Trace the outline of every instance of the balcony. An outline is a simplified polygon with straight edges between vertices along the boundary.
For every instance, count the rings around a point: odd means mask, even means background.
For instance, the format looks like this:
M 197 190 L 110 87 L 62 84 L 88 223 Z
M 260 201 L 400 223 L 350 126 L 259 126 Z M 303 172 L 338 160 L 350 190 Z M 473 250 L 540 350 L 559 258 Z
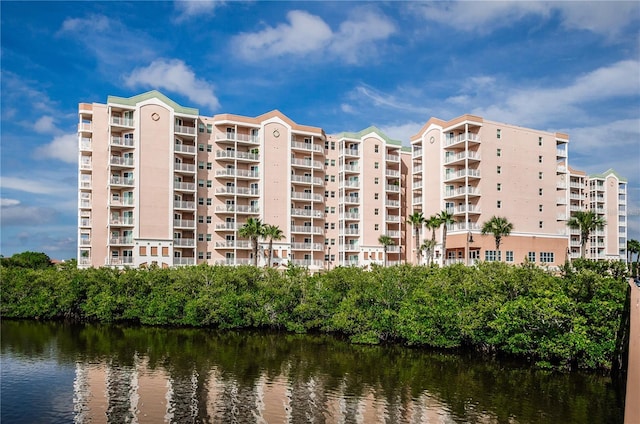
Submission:
M 247 240 L 227 240 L 223 241 L 219 241 L 215 243 L 215 247 L 217 248 L 228 249 L 232 249 L 236 248 L 245 249 L 251 248 L 250 242 Z
M 401 201 L 397 200 L 386 199 L 385 204 L 385 206 L 390 207 L 398 207 L 400 206 L 400 202 Z
M 197 154 L 196 147 L 192 145 L 179 144 L 175 144 L 174 146 L 174 150 L 176 153 Z
M 195 228 L 196 224 L 194 220 L 174 219 L 173 222 L 174 228 L 184 228 L 191 229 Z
M 259 154 L 255 153 L 243 152 L 232 150 L 216 150 L 216 159 L 235 159 L 242 160 L 251 161 L 255 162 L 260 160 Z
M 412 205 L 418 205 L 422 204 L 422 200 L 423 200 L 422 196 L 416 196 L 418 197 L 414 197 L 412 201 Z
M 445 181 L 450 182 L 459 181 L 463 181 L 467 178 L 480 178 L 480 171 L 476 169 L 463 169 L 456 171 L 450 171 L 445 173 Z
M 469 196 L 480 196 L 480 190 L 476 187 L 472 187 L 466 186 L 468 187 L 462 187 L 455 189 L 451 190 L 446 188 L 444 198 L 463 198 L 468 195 Z
M 185 182 L 174 182 L 174 190 L 181 191 L 195 191 L 196 189 L 196 185 L 195 183 Z
M 110 180 L 110 184 L 112 185 L 127 186 L 133 186 L 134 184 L 134 179 L 132 178 L 125 178 L 118 176 L 111 176 Z
M 126 118 L 117 116 L 112 116 L 110 122 L 112 126 L 126 127 L 131 128 L 129 127 L 134 127 L 134 120 L 130 118 Z
M 319 235 L 324 233 L 324 229 L 323 227 L 315 226 L 304 226 L 292 225 L 291 228 L 291 232 L 294 233 L 313 234 L 317 234 Z
M 255 214 L 259 213 L 259 207 L 255 206 L 241 205 L 218 205 L 215 210 L 218 213 L 233 213 L 235 212 L 240 213 Z
M 423 167 L 422 165 L 416 165 L 418 166 L 413 166 L 413 170 L 412 173 L 415 174 L 422 173 Z
M 255 196 L 259 196 L 259 189 L 255 188 L 240 187 L 230 186 L 226 186 L 224 187 L 219 187 L 215 190 L 216 195 L 238 195 Z
M 116 147 L 128 147 L 133 148 L 134 146 L 134 140 L 131 138 L 125 138 L 118 136 L 112 136 L 110 142 L 111 146 Z
M 567 184 L 564 182 L 559 182 L 556 184 L 556 188 L 560 190 L 568 189 L 567 188 Z
M 228 169 L 220 169 L 216 171 L 216 177 L 229 177 L 248 178 L 252 179 L 259 178 L 259 171 L 255 171 L 240 169 L 236 169 L 230 168 Z
M 396 170 L 387 169 L 385 173 L 386 176 L 388 177 L 392 177 L 396 178 L 400 177 L 400 171 Z
M 91 266 L 92 262 L 91 258 L 89 257 L 82 257 L 78 259 L 78 264 L 80 265 L 87 266 Z
M 293 259 L 289 262 L 297 266 L 306 267 L 322 268 L 326 265 L 324 261 L 320 260 L 304 259 Z
M 194 173 L 196 172 L 196 168 L 195 164 L 178 163 L 174 163 L 174 171 L 186 173 Z
M 390 222 L 397 223 L 401 221 L 401 220 L 400 216 L 396 215 L 387 215 L 385 220 L 386 222 Z
M 129 265 L 133 264 L 133 257 L 129 256 L 125 256 L 127 257 L 109 257 L 105 259 L 105 265 L 110 266 L 118 266 Z
M 401 236 L 401 232 L 399 231 L 388 231 L 387 230 L 386 235 L 392 238 L 399 238 Z
M 195 135 L 196 133 L 196 128 L 194 127 L 179 125 L 175 125 L 175 129 L 174 127 L 175 133 L 176 133 L 188 135 Z
M 216 134 L 215 140 L 219 142 L 236 142 L 244 144 L 259 145 L 260 141 L 259 136 L 255 135 L 243 134 L 238 134 L 231 132 L 220 134 Z
M 90 122 L 83 122 L 78 124 L 78 132 L 92 132 L 92 123 Z
M 345 196 L 340 198 L 340 202 L 346 204 L 359 204 L 359 197 L 357 196 Z
M 344 171 L 346 173 L 359 173 L 360 171 L 360 167 L 357 165 L 343 165 L 342 167 L 342 171 Z
M 566 221 L 567 219 L 567 218 L 566 214 L 557 214 L 557 221 Z
M 360 235 L 360 231 L 359 228 L 344 228 L 340 233 L 341 235 L 352 236 L 358 236 Z
M 388 162 L 392 162 L 396 163 L 400 161 L 400 157 L 399 155 L 387 154 L 385 157 L 386 161 Z
M 90 200 L 81 200 L 80 203 L 80 208 L 90 208 L 92 207 L 91 202 Z
M 419 189 L 421 190 L 422 188 L 423 180 L 416 180 L 418 181 L 414 181 L 412 185 L 413 190 Z
M 324 149 L 322 145 L 312 143 L 302 142 L 293 141 L 292 140 L 291 145 L 292 150 L 296 150 L 311 151 L 319 153 L 323 153 Z
M 235 231 L 238 227 L 238 225 L 234 222 L 224 222 L 222 223 L 217 223 L 215 226 L 215 230 L 218 231 Z
M 563 174 L 567 173 L 567 169 L 565 165 L 558 165 L 556 169 L 557 173 L 559 174 Z
M 195 239 L 193 238 L 174 238 L 174 247 L 195 247 Z
M 474 222 L 465 223 L 463 222 L 456 222 L 458 223 L 448 224 L 447 226 L 447 230 L 450 231 L 463 231 L 480 230 L 480 226 L 478 223 Z
M 92 188 L 92 184 L 91 180 L 86 180 L 88 181 L 80 181 L 79 186 L 80 190 L 91 190 Z M 87 174 L 82 174 L 85 175 L 89 175 Z
M 291 160 L 292 166 L 297 167 L 301 167 L 319 169 L 323 169 L 324 165 L 323 163 L 319 161 L 315 161 L 308 159 L 300 159 L 292 158 Z
M 90 246 L 91 244 L 91 239 L 89 238 L 81 238 L 79 241 L 79 245 L 82 246 Z
M 112 198 L 109 204 L 110 206 L 115 207 L 133 207 L 134 205 L 134 201 L 132 198 L 128 198 L 116 199 Z
M 133 237 L 111 237 L 109 240 L 109 244 L 112 245 L 132 245 L 133 243 Z
M 174 257 L 173 260 L 173 265 L 176 266 L 195 265 L 195 258 L 193 257 Z
M 359 188 L 360 186 L 360 184 L 358 180 L 348 180 L 340 183 L 340 187 L 343 188 Z
M 392 184 L 389 184 L 385 185 L 385 191 L 392 192 L 400 192 L 400 187 L 401 186 Z
M 291 199 L 296 200 L 309 200 L 319 202 L 321 202 L 323 199 L 322 195 L 314 193 L 304 192 L 292 191 L 291 194 Z
M 134 226 L 134 219 L 131 217 L 121 217 L 117 218 L 111 218 L 108 223 L 112 226 Z
M 292 175 L 290 180 L 294 183 L 300 183 L 307 184 L 320 185 L 324 186 L 324 182 L 321 178 L 317 177 L 305 176 L 296 175 Z
M 423 149 L 421 148 L 417 149 L 414 149 L 412 153 L 412 157 L 414 158 L 421 157 L 423 153 Z
M 344 156 L 359 157 L 359 151 L 358 149 L 354 149 L 344 148 L 340 150 L 340 154 Z
M 89 218 L 81 218 L 79 224 L 80 227 L 91 227 L 91 219 Z
M 481 141 L 479 135 L 474 133 L 465 133 L 452 137 L 447 137 L 445 140 L 445 147 L 453 146 L 454 145 L 467 142 L 474 143 L 480 143 Z
M 80 169 L 83 170 L 92 170 L 92 165 L 91 158 L 86 156 L 82 156 L 82 159 L 80 163 Z
M 463 205 L 452 208 L 446 208 L 447 212 L 452 214 L 455 215 L 468 213 L 473 214 L 477 214 L 481 213 L 479 206 L 471 204 L 467 204 L 469 205 Z
M 80 150 L 83 151 L 89 151 L 89 153 L 92 149 L 92 138 L 82 137 L 80 141 Z
M 134 161 L 132 157 L 128 157 L 112 156 L 110 159 L 110 164 L 114 166 L 127 167 L 133 167 L 134 165 Z
M 324 245 L 320 243 L 291 243 L 291 249 L 294 250 L 324 250 Z
M 567 203 L 567 199 L 564 197 L 558 197 L 556 201 L 556 205 L 566 205 Z
M 464 151 L 454 154 L 445 155 L 445 165 L 464 164 L 465 160 L 470 161 L 480 161 L 480 153 L 473 151 Z
M 556 156 L 559 157 L 567 157 L 567 150 L 565 149 L 557 149 Z
M 196 203 L 193 201 L 174 201 L 173 204 L 174 209 L 187 209 L 192 210 L 196 208 Z
M 347 243 L 342 246 L 344 252 L 359 252 L 360 248 L 358 244 L 356 243 Z
M 356 212 L 345 212 L 342 214 L 342 218 L 345 220 L 360 220 L 360 214 Z
M 292 208 L 291 211 L 291 215 L 294 217 L 309 217 L 318 218 L 320 219 L 324 217 L 324 212 L 319 210 L 307 209 Z

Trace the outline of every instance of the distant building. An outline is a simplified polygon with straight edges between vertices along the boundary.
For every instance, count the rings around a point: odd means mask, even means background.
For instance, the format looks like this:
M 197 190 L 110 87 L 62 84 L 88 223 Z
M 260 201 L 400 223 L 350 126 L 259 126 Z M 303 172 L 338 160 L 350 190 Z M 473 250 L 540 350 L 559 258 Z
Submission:
M 204 263 L 237 265 L 252 263 L 251 242 L 238 236 L 238 230 L 251 216 L 282 229 L 285 238 L 273 242 L 273 263 L 267 264 L 267 241 L 260 243 L 258 262 L 261 266 L 284 266 L 291 263 L 317 270 L 338 266 L 384 264 L 384 250 L 377 238 L 387 234 L 394 242 L 387 249 L 387 263 L 416 262 L 413 232 L 406 219 L 415 211 L 422 211 L 426 217 L 446 209 L 454 215 L 444 252 L 438 230 L 437 263 L 495 260 L 519 263 L 526 259 L 539 264 L 558 265 L 576 253 L 573 236 L 565 224 L 573 208 L 591 207 L 608 213 L 606 236 L 593 235 L 591 249 L 596 257 L 626 259 L 622 246 L 626 241 L 626 182 L 611 170 L 601 176 L 589 177 L 568 167 L 568 136 L 502 124 L 467 115 L 448 122 L 431 118 L 406 148 L 373 126 L 359 132 L 328 135 L 321 128 L 298 124 L 277 110 L 255 117 L 221 114 L 210 117 L 200 115 L 198 109 L 183 107 L 155 90 L 128 98 L 109 96 L 106 104 L 79 104 L 79 187 L 78 266 L 166 267 Z M 494 215 L 505 216 L 515 226 L 497 253 L 492 236 L 480 236 L 480 224 Z M 615 195 L 599 190 L 615 183 Z

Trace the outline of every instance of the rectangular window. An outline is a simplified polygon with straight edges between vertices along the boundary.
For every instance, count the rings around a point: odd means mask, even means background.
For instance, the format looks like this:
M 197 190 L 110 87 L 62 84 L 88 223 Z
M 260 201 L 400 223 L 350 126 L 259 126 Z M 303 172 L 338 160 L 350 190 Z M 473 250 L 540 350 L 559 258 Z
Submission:
M 207 253 L 206 251 L 206 259 L 209 260 L 212 258 L 212 253 L 208 251 Z
M 536 256 L 535 252 L 528 252 L 527 259 L 530 262 L 535 263 L 536 260 Z
M 207 198 L 206 200 L 206 204 L 209 206 L 213 205 L 212 204 L 212 198 Z
M 335 223 L 331 223 L 330 226 L 330 227 L 333 231 L 335 228 Z
M 505 257 L 506 262 L 513 262 L 514 260 L 514 255 L 513 251 L 506 251 L 506 259 Z
M 541 188 L 539 188 L 539 195 L 542 196 L 543 194 L 543 189 Z
M 377 169 L 379 169 L 379 162 L 375 162 L 374 164 L 374 168 Z
M 539 228 L 542 229 L 543 227 L 543 221 L 539 221 Z
M 198 180 L 198 186 L 200 187 L 204 187 L 204 180 Z
M 212 164 L 211 162 L 207 162 L 207 170 L 211 170 L 212 168 Z
M 375 193 L 374 196 L 374 200 L 378 200 L 379 198 L 379 193 Z
M 496 171 L 497 169 L 497 174 L 501 174 L 501 166 L 497 166 Z
M 539 179 L 542 180 L 543 178 L 543 172 L 539 172 Z
M 329 149 L 329 141 L 325 141 L 325 150 Z
M 204 198 L 200 197 L 198 199 L 198 204 L 200 205 L 204 205 Z
M 207 124 L 207 133 L 210 134 L 212 133 L 212 124 Z
M 539 156 L 538 159 L 539 163 L 543 163 L 543 156 Z
M 501 183 L 497 183 L 497 187 L 496 185 L 497 191 L 501 191 Z
M 500 139 L 501 137 L 501 130 L 499 129 L 497 129 L 497 131 L 496 135 L 497 139 Z
M 167 246 L 163 246 L 165 247 L 162 247 L 162 256 L 167 257 L 169 256 L 169 248 Z
M 325 159 L 325 166 L 328 166 L 329 164 L 329 159 Z
M 497 200 L 496 206 L 497 208 L 501 208 L 501 200 Z
M 335 182 L 335 175 L 331 175 L 330 180 L 332 181 L 330 182 Z
M 543 146 L 543 138 L 541 137 L 539 137 L 538 141 L 538 145 L 541 146 Z
M 157 246 L 152 246 L 151 249 L 151 256 L 157 256 L 158 254 L 158 250 Z
M 325 198 L 328 198 L 329 196 L 329 191 L 325 191 Z
M 325 208 L 325 213 L 328 214 L 329 212 L 329 208 L 327 205 Z
M 199 133 L 204 133 L 204 125 L 203 123 L 199 123 L 198 125 Z
M 335 191 L 331 191 L 330 197 L 333 198 L 335 198 Z
M 374 229 L 375 231 L 379 231 L 379 224 L 374 224 Z
M 329 229 L 329 223 L 327 222 L 325 222 L 325 230 Z
M 210 233 L 206 234 L 206 239 L 208 242 L 212 241 L 212 234 L 208 234 Z
M 200 233 L 198 235 L 198 241 L 202 242 L 203 240 L 204 242 L 204 234 Z
M 198 216 L 198 222 L 200 223 L 204 223 L 204 216 Z
M 500 251 L 492 250 L 486 250 L 485 253 L 485 261 L 489 262 L 494 261 L 500 261 L 501 259 L 501 253 Z
M 206 221 L 209 225 L 212 221 L 212 217 L 211 216 L 207 216 L 206 219 Z
M 204 162 L 200 161 L 198 163 L 198 168 L 202 170 L 204 169 Z
M 139 255 L 141 256 L 145 256 L 147 255 L 146 250 L 146 246 L 140 246 L 139 251 Z
M 335 245 L 335 239 L 331 239 L 331 245 Z
M 204 144 L 198 144 L 198 150 L 200 151 L 204 151 Z
M 539 206 L 539 212 L 542 212 L 543 210 L 543 206 L 541 203 Z
M 336 213 L 336 209 L 335 207 L 331 207 L 331 213 L 334 214 Z
M 375 144 L 377 145 L 374 145 L 374 152 L 377 153 L 379 152 L 379 145 Z
M 376 208 L 374 210 L 374 215 L 379 215 L 379 210 L 380 209 Z
M 212 180 L 207 180 L 206 186 L 209 188 L 213 187 L 212 186 Z
M 211 144 L 207 144 L 207 152 L 212 152 L 212 146 Z
M 497 156 L 497 157 L 501 157 L 501 150 L 499 147 L 496 152 Z
M 331 161 L 330 159 L 330 164 L 331 166 L 335 166 L 336 162 L 336 161 L 332 159 Z
M 327 173 L 325 176 L 325 182 L 329 182 L 329 176 Z
M 374 184 L 379 184 L 379 179 L 380 178 L 376 177 L 374 179 Z
M 199 260 L 203 260 L 204 258 L 204 252 L 198 252 L 198 258 Z
M 554 261 L 554 252 L 540 252 L 540 261 L 543 263 L 553 263 Z
M 335 142 L 331 142 L 330 145 L 331 147 L 330 148 L 331 150 L 335 150 Z

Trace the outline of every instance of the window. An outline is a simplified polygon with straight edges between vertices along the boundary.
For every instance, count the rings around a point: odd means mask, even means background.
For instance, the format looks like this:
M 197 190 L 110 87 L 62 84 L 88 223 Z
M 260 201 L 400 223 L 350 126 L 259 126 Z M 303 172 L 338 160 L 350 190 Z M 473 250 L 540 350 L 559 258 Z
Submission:
M 497 183 L 497 187 L 496 185 L 497 191 L 501 191 L 501 183 Z
M 335 166 L 336 161 L 332 159 L 331 161 L 330 159 L 330 164 L 331 166 Z
M 208 233 L 207 235 L 206 233 L 206 240 L 208 241 L 212 241 L 212 235 Z
M 140 246 L 139 249 L 139 255 L 142 256 L 146 256 L 147 252 L 146 254 L 146 246 Z
M 335 245 L 335 239 L 331 239 L 331 245 Z
M 330 148 L 331 150 L 335 150 L 335 142 L 331 142 L 330 144 Z
M 330 227 L 333 231 L 335 228 L 335 223 L 331 223 L 330 226 Z
M 538 156 L 538 161 L 539 163 L 543 163 L 543 156 L 539 155 L 541 156 Z
M 539 188 L 539 195 L 542 196 L 543 194 L 543 189 L 541 188 Z
M 497 166 L 496 171 L 497 169 L 497 174 L 501 174 L 501 166 Z
M 198 223 L 204 223 L 204 216 L 198 216 Z
M 374 226 L 374 230 L 377 231 L 379 231 L 379 224 L 375 224 Z
M 212 258 L 212 255 L 210 251 L 209 251 L 207 252 L 206 253 L 206 259 L 209 260 Z
M 485 253 L 485 261 L 500 261 L 501 259 L 501 253 L 500 251 L 492 250 L 486 250 Z
M 379 193 L 375 193 L 374 196 L 374 200 L 378 200 L 379 198 Z
M 329 208 L 327 205 L 325 208 L 325 213 L 328 214 L 329 212 Z
M 539 206 L 539 212 L 542 212 L 543 210 L 543 206 L 541 203 Z
M 333 214 L 337 213 L 336 212 L 336 208 L 335 207 L 331 207 L 331 211 L 329 211 Z
M 207 124 L 207 133 L 210 134 L 212 133 L 212 124 Z
M 496 206 L 497 208 L 501 208 L 501 200 L 497 200 Z
M 158 250 L 157 246 L 152 246 L 151 249 L 151 256 L 157 256 L 158 254 Z
M 543 221 L 539 221 L 539 228 L 542 229 L 543 227 Z
M 325 191 L 325 198 L 328 198 L 329 196 L 329 191 Z
M 497 157 L 501 157 L 501 150 L 499 147 L 496 152 L 497 156 Z
M 541 146 L 543 146 L 543 138 L 541 137 L 539 137 L 538 141 L 538 145 Z
M 199 260 L 203 260 L 204 258 L 204 252 L 198 252 L 198 258 Z
M 329 164 L 329 159 L 325 159 L 325 166 L 328 166 Z
M 198 186 L 200 187 L 204 187 L 204 180 L 198 180 Z
M 198 163 L 198 169 L 199 169 L 203 170 L 204 168 L 204 162 L 200 161 Z
M 331 175 L 330 180 L 331 178 L 331 182 L 335 182 L 335 175 Z
M 379 210 L 380 209 L 376 208 L 374 210 L 374 215 L 379 215 Z
M 377 169 L 379 169 L 379 162 L 375 162 L 374 164 L 374 168 Z
M 379 179 L 380 178 L 376 177 L 374 179 L 374 184 L 379 184 Z
M 335 191 L 331 191 L 330 196 L 331 198 L 335 198 Z
M 204 205 L 204 198 L 200 197 L 198 199 L 198 204 L 200 205 Z
M 379 145 L 376 144 L 374 147 L 374 152 L 377 153 L 379 152 Z
M 199 133 L 204 133 L 204 125 L 203 123 L 199 123 L 198 125 Z
M 167 246 L 163 246 L 165 247 L 162 247 L 162 256 L 167 257 L 169 256 L 169 248 Z
M 497 139 L 500 139 L 501 137 L 501 129 L 497 129 L 497 131 L 496 135 Z
M 212 152 L 212 146 L 211 144 L 207 144 L 207 152 Z
M 506 262 L 513 262 L 514 260 L 514 255 L 513 251 L 506 251 L 506 259 L 505 257 Z
M 327 173 L 325 176 L 325 182 L 328 182 L 329 180 L 329 176 Z
M 540 252 L 540 261 L 543 263 L 553 263 L 554 261 L 554 252 Z
M 329 223 L 327 222 L 325 222 L 325 230 L 328 229 L 329 229 Z
M 530 262 L 535 263 L 536 257 L 536 256 L 535 252 L 528 252 L 527 259 Z
M 212 186 L 212 180 L 207 180 L 207 184 L 206 184 L 208 188 L 211 188 Z
M 207 170 L 211 170 L 212 168 L 212 164 L 211 162 L 207 162 Z
M 539 175 L 538 176 L 541 181 L 543 178 L 543 172 L 539 172 Z
M 204 234 L 200 233 L 198 235 L 198 241 L 202 242 L 203 240 L 204 242 Z
M 212 223 L 212 218 L 211 216 L 207 216 L 206 218 L 206 222 L 209 224 Z
M 204 150 L 204 144 L 198 144 L 198 150 L 203 152 Z
M 206 204 L 209 206 L 213 205 L 212 204 L 212 198 L 207 198 L 206 200 Z

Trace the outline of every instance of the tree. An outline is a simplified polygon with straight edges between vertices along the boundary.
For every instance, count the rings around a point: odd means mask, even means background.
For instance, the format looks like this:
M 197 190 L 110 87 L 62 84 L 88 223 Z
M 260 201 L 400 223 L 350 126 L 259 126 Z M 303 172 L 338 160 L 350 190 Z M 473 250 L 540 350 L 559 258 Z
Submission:
M 443 225 L 442 236 L 442 244 L 443 264 L 446 257 L 446 249 L 447 233 L 448 229 L 447 226 L 455 223 L 455 221 L 452 214 L 445 210 L 443 210 L 437 215 L 441 225 Z
M 509 235 L 513 229 L 513 224 L 508 221 L 507 218 L 494 216 L 492 218 L 484 223 L 482 227 L 481 232 L 483 235 L 488 234 L 493 234 L 495 240 L 496 246 L 496 250 L 499 251 L 500 246 L 502 238 Z
M 581 257 L 585 259 L 586 251 L 586 244 L 591 233 L 596 230 L 602 229 L 606 224 L 605 220 L 592 211 L 576 211 L 573 215 L 567 222 L 567 225 L 572 229 L 577 229 L 580 231 Z
M 638 263 L 640 260 L 640 241 L 633 239 L 629 239 L 631 240 L 627 240 L 627 261 L 629 265 L 629 269 L 633 276 L 634 269 L 633 264 L 633 255 L 636 254 L 636 276 L 637 274 Z
M 258 244 L 259 240 L 263 235 L 265 226 L 260 219 L 249 217 L 246 222 L 239 230 L 238 234 L 242 237 L 249 238 L 251 242 L 253 250 L 253 265 L 257 267 L 258 251 Z
M 267 239 L 269 243 L 268 246 L 269 253 L 268 256 L 268 266 L 271 266 L 273 255 L 273 242 L 274 240 L 278 241 L 284 238 L 284 234 L 282 230 L 277 226 L 266 224 L 264 226 L 263 237 Z
M 386 235 L 380 235 L 378 239 L 378 242 L 383 246 L 384 254 L 384 266 L 387 267 L 387 256 L 388 246 L 392 246 L 395 244 L 393 240 L 390 236 Z
M 419 237 L 420 229 L 425 222 L 424 216 L 422 212 L 415 212 L 409 216 L 408 223 L 413 226 L 414 230 L 414 234 L 417 259 L 417 263 L 421 262 L 420 261 L 420 254 L 421 254 Z
M 427 256 L 432 253 L 437 242 L 433 239 L 426 239 L 420 246 L 420 252 L 425 251 L 425 255 Z
M 441 223 L 437 215 L 433 215 L 425 220 L 425 225 L 427 229 L 431 229 L 432 233 L 432 237 L 429 244 L 422 243 L 421 250 L 425 250 L 425 255 L 429 261 L 434 261 L 434 250 L 436 243 L 436 229 L 440 227 Z
M 2 258 L 1 265 L 8 267 L 13 267 L 35 269 L 43 269 L 52 266 L 50 257 L 44 253 L 39 252 L 25 251 L 26 252 L 17 253 L 8 258 Z

